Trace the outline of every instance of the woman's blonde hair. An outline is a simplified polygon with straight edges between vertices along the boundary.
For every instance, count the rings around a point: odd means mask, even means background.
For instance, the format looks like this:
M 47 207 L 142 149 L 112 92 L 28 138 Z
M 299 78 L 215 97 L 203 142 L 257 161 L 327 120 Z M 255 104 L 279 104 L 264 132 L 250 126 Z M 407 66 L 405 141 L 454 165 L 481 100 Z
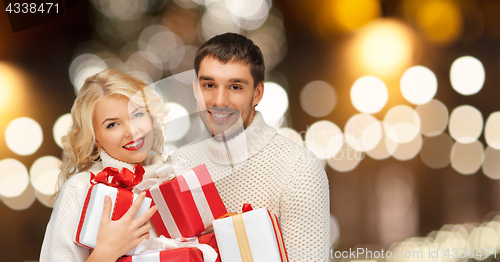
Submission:
M 62 137 L 63 151 L 63 157 L 57 192 L 55 195 L 56 198 L 63 183 L 76 173 L 86 171 L 95 163 L 100 161 L 99 149 L 95 145 L 95 135 L 93 127 L 93 123 L 94 109 L 97 102 L 101 99 L 111 95 L 125 96 L 131 100 L 134 104 L 146 107 L 152 119 L 153 125 L 153 143 L 152 150 L 157 155 L 161 156 L 164 144 L 163 125 L 167 112 L 166 106 L 162 103 L 161 98 L 152 91 L 150 87 L 143 82 L 129 75 L 113 69 L 106 69 L 86 79 L 80 90 L 71 110 L 72 120 L 73 122 L 68 134 Z M 153 158 L 149 156 L 144 163 L 149 165 Z

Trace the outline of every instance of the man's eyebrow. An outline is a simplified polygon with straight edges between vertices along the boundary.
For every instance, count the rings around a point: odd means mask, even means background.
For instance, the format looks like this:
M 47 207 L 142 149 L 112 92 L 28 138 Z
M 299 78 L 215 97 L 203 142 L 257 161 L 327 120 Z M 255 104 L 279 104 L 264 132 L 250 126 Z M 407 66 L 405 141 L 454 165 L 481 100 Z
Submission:
M 114 121 L 118 119 L 119 118 L 108 118 L 104 120 L 101 125 L 103 125 L 105 122 L 110 121 Z
M 197 79 L 202 80 L 214 80 L 214 78 L 207 76 L 202 76 L 204 75 L 198 77 L 200 78 Z
M 248 84 L 248 81 L 246 79 L 236 78 L 231 78 L 233 79 L 229 79 L 229 82 L 235 83 L 239 83 Z

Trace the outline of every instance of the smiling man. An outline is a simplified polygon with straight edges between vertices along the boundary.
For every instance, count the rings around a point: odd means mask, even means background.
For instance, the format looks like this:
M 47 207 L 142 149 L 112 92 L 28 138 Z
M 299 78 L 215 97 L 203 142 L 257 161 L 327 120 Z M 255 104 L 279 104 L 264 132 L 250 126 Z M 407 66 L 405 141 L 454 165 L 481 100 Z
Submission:
M 213 37 L 200 47 L 195 58 L 195 68 L 197 75 L 193 87 L 198 107 L 198 113 L 207 130 L 204 137 L 175 151 L 171 158 L 174 163 L 183 158 L 187 161 L 190 168 L 202 164 L 206 165 L 224 202 L 228 212 L 241 212 L 241 208 L 244 203 L 250 203 L 255 208 L 265 207 L 275 213 L 279 219 L 290 261 L 325 261 L 329 243 L 329 189 L 326 174 L 320 162 L 311 152 L 278 134 L 276 130 L 265 123 L 260 112 L 256 111 L 255 107 L 263 98 L 265 67 L 261 51 L 252 41 L 241 35 L 229 33 Z

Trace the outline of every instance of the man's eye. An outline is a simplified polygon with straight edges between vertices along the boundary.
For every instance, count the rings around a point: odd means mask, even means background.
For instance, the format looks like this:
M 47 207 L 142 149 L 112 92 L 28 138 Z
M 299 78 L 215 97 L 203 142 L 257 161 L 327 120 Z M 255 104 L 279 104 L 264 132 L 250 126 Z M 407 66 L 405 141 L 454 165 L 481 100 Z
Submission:
M 205 84 L 204 86 L 208 88 L 212 88 L 215 86 L 212 84 Z
M 233 90 L 238 90 L 242 88 L 239 86 L 231 86 L 230 88 Z
M 133 117 L 132 119 L 138 118 L 143 116 L 145 114 L 141 112 L 138 113 L 136 113 Z
M 105 128 L 109 129 L 116 126 L 117 125 L 114 121 L 113 123 L 111 123 Z

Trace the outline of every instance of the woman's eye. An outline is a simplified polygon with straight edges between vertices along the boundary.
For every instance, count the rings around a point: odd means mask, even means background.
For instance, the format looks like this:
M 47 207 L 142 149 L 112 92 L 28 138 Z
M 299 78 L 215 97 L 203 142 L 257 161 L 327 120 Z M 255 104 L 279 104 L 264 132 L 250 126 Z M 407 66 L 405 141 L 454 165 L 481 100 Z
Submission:
M 113 123 L 110 123 L 106 128 L 108 129 L 116 126 L 117 125 L 114 121 Z
M 140 112 L 138 113 L 136 113 L 133 117 L 133 119 L 138 118 L 144 115 L 144 113 Z

